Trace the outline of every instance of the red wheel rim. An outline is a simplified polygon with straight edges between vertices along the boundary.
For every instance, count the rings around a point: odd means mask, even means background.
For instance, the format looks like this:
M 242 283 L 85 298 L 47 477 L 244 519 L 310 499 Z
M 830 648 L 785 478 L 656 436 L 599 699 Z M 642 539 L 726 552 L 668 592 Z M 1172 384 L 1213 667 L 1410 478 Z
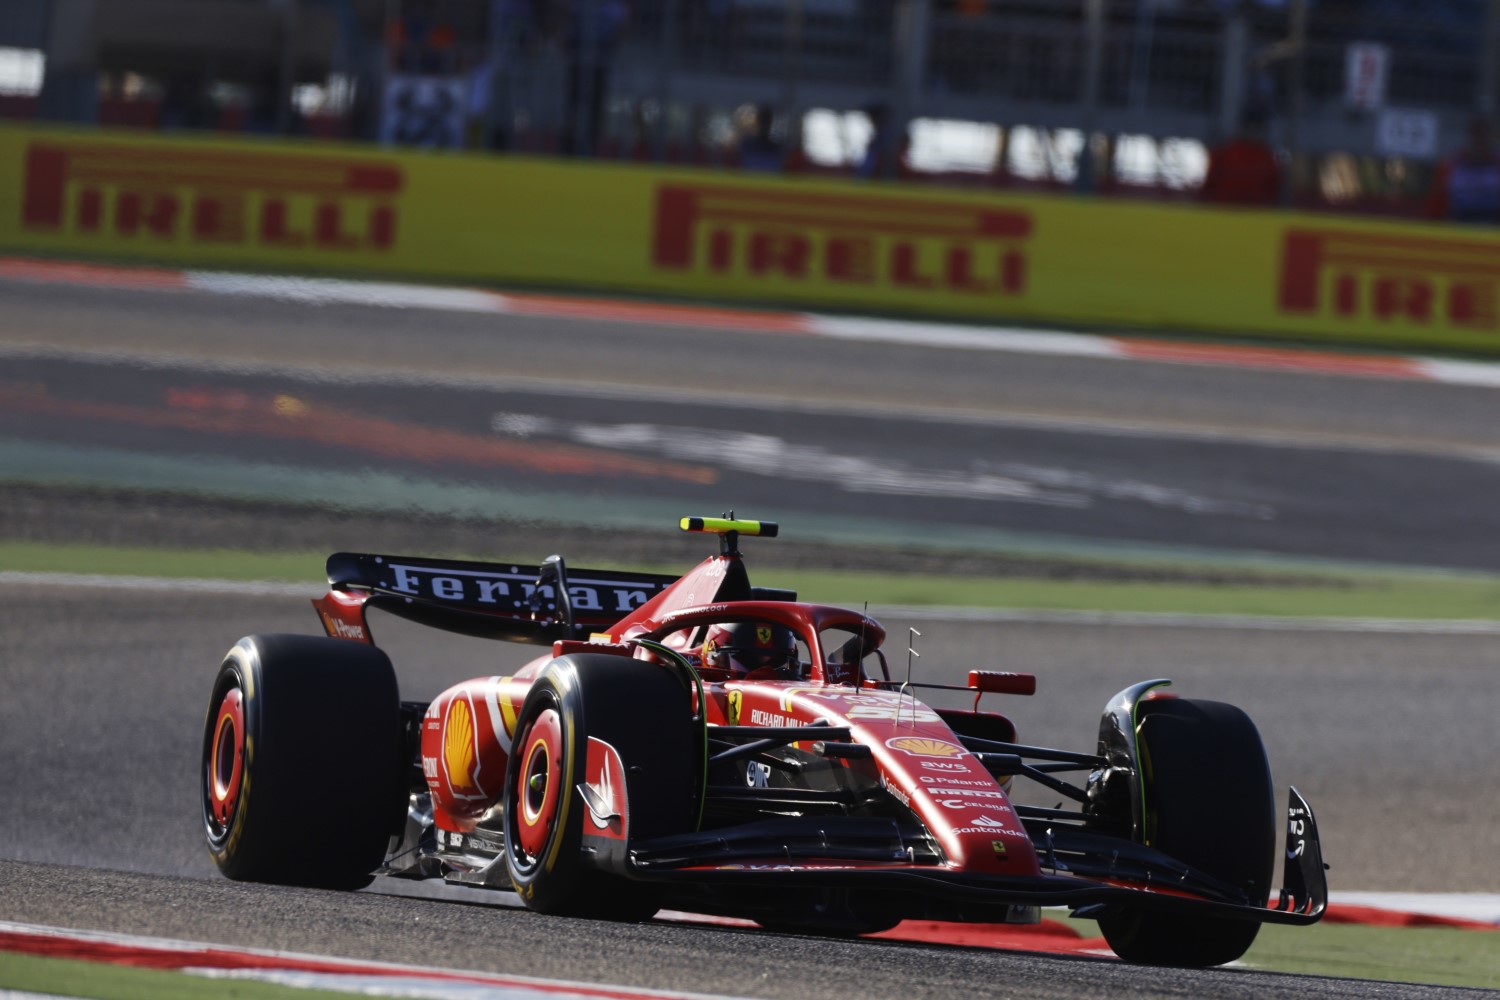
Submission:
M 518 771 L 518 785 L 513 789 L 515 808 L 516 839 L 522 850 L 534 860 L 543 854 L 556 821 L 564 778 L 561 774 L 562 759 L 562 726 L 557 712 L 549 708 L 541 712 L 526 732 L 524 741 L 518 744 L 522 749 L 521 765 Z
M 244 738 L 245 734 L 242 691 L 236 687 L 226 692 L 219 708 L 208 766 L 207 783 L 212 819 L 220 828 L 227 828 L 234 814 L 240 794 L 244 767 Z

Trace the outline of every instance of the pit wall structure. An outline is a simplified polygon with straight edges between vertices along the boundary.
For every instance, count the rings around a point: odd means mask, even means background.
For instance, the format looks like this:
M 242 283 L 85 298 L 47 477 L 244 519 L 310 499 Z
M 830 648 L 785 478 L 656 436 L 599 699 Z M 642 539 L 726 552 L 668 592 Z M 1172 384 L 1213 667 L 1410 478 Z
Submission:
M 349 274 L 630 293 L 936 318 L 1184 330 L 1500 354 L 1500 236 L 1484 230 L 1276 212 L 1099 200 L 1082 197 L 930 189 L 909 185 L 673 169 L 627 163 L 385 151 L 370 147 L 0 126 L 0 247 L 9 253 L 148 261 L 193 267 Z

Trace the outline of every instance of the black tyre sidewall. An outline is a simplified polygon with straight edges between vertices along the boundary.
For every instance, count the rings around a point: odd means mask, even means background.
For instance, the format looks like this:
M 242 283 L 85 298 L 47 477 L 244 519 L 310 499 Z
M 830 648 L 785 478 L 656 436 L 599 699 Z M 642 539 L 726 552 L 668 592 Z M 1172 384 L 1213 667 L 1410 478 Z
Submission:
M 587 744 L 591 735 L 615 747 L 625 767 L 631 839 L 690 831 L 696 827 L 695 783 L 701 780 L 703 746 L 690 721 L 691 696 L 680 679 L 664 667 L 624 657 L 586 654 L 563 657 L 551 663 L 535 681 L 519 715 L 506 778 L 506 857 L 513 886 L 529 908 L 542 912 L 616 919 L 642 919 L 655 911 L 650 887 L 598 869 L 582 855 L 585 806 L 575 788 L 586 779 Z M 572 741 L 572 770 L 565 776 L 568 802 L 542 854 L 553 856 L 553 863 L 522 864 L 513 834 L 517 796 L 531 723 L 550 707 L 562 717 L 563 742 Z
M 549 669 L 532 685 L 518 718 L 505 785 L 506 857 L 511 884 L 528 908 L 546 913 L 567 912 L 579 895 L 576 891 L 584 872 L 579 858 L 581 839 L 580 808 L 574 788 L 583 778 L 586 755 L 586 735 L 580 744 L 579 726 L 581 713 L 576 683 L 558 684 L 562 669 Z M 523 860 L 523 852 L 513 837 L 519 805 L 516 794 L 534 721 L 550 708 L 562 718 L 561 757 L 554 780 L 560 784 L 557 818 L 542 850 L 536 860 Z M 571 756 L 571 769 L 566 765 Z
M 1140 740 L 1144 762 L 1148 844 L 1182 862 L 1244 890 L 1253 905 L 1266 905 L 1274 872 L 1277 819 L 1270 769 L 1259 735 L 1250 719 L 1237 707 L 1217 702 L 1183 699 L 1159 699 L 1141 705 Z M 1101 931 L 1117 954 L 1128 961 L 1164 965 L 1199 966 L 1219 965 L 1240 958 L 1258 934 L 1260 922 L 1149 910 L 1132 910 L 1100 919 Z
M 378 649 L 349 641 L 302 635 L 247 636 L 228 652 L 216 678 L 205 724 L 200 780 L 208 852 L 224 875 L 235 880 L 345 889 L 362 887 L 383 860 L 394 816 L 403 804 L 395 793 L 400 769 L 400 708 L 396 679 L 388 658 Z M 209 814 L 209 766 L 219 706 L 226 692 L 237 685 L 243 696 L 245 755 L 238 804 L 220 836 Z

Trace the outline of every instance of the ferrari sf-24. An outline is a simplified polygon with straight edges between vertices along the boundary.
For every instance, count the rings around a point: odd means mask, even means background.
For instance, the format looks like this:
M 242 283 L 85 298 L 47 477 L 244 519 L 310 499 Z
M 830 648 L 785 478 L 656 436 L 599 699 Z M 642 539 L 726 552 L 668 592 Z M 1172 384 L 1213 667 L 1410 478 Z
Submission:
M 966 687 L 893 678 L 882 646 L 886 630 L 864 612 L 797 601 L 795 592 L 751 585 L 739 547 L 741 537 L 776 535 L 775 523 L 723 518 L 683 518 L 683 529 L 718 534 L 720 550 L 683 576 L 569 569 L 557 555 L 536 566 L 343 553 L 328 558 L 329 593 L 313 601 L 326 635 L 251 635 L 228 651 L 212 687 L 202 741 L 202 818 L 209 851 L 229 879 L 352 890 L 380 878 L 427 879 L 516 893 L 530 910 L 621 920 L 647 919 L 661 907 L 749 919 L 775 931 L 843 935 L 881 931 L 905 919 L 1031 923 L 1050 905 L 1096 921 L 1111 948 L 1127 962 L 1207 967 L 1239 959 L 1264 923 L 1313 924 L 1327 907 L 1326 879 L 1313 812 L 1294 787 L 1280 814 L 1263 743 L 1247 714 L 1226 703 L 1172 696 L 1166 679 L 1146 679 L 1109 698 L 1091 751 L 1022 744 L 1008 716 L 980 708 L 981 696 L 1032 695 L 1033 674 L 971 670 Z M 369 608 L 456 633 L 544 647 L 511 675 L 480 676 L 451 687 L 429 703 L 401 700 L 391 660 L 372 640 Z M 922 688 L 973 692 L 972 708 L 933 708 L 916 697 Z M 1018 778 L 1044 787 L 1056 806 L 1022 805 L 1011 792 Z M 1283 882 L 1272 899 L 1279 822 L 1286 822 Z

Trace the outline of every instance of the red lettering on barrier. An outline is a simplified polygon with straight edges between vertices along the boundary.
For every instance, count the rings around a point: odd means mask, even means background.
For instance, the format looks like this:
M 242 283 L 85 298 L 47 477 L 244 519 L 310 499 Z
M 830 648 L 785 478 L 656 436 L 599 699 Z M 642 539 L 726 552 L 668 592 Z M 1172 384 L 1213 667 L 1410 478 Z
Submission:
M 749 263 L 751 272 L 758 275 L 776 271 L 790 278 L 802 278 L 806 276 L 811 248 L 807 239 L 799 234 L 780 232 L 755 232 L 750 239 Z
M 121 238 L 228 244 L 246 243 L 349 253 L 390 250 L 398 237 L 396 199 L 405 184 L 401 168 L 383 163 L 339 158 L 184 151 L 163 146 L 150 149 L 108 145 L 36 142 L 27 151 L 21 219 L 25 230 L 87 236 L 101 235 L 107 230 Z
M 1026 285 L 1025 241 L 1033 234 L 1030 214 L 1013 210 L 871 196 L 827 196 L 725 186 L 665 184 L 658 188 L 651 260 L 659 268 L 676 271 L 702 270 L 717 275 L 741 273 L 750 278 L 813 279 L 860 285 L 882 284 L 910 291 L 983 295 L 1024 295 Z
M 244 198 L 229 196 L 205 196 L 194 202 L 192 235 L 195 241 L 234 243 L 243 242 L 245 238 Z
M 853 237 L 832 237 L 826 243 L 827 273 L 832 280 L 871 284 L 876 278 L 876 255 L 873 241 L 867 238 Z
M 1278 304 L 1283 313 L 1326 316 L 1338 319 L 1409 323 L 1424 326 L 1439 322 L 1477 330 L 1500 329 L 1500 245 L 1476 241 L 1380 236 L 1340 230 L 1289 230 L 1284 237 Z

